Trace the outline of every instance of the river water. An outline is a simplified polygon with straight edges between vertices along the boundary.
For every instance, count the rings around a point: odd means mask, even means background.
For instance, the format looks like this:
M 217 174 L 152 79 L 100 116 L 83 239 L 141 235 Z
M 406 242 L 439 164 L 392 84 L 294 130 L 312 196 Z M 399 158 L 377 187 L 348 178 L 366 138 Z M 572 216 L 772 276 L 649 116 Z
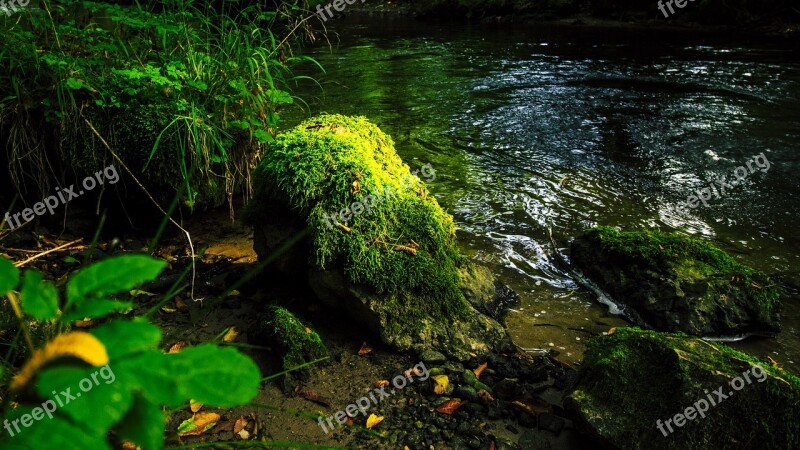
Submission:
M 783 331 L 777 339 L 749 339 L 734 346 L 762 357 L 770 356 L 784 367 L 800 374 L 800 251 L 796 226 L 800 217 L 800 54 L 788 44 L 663 31 L 592 30 L 549 26 L 483 26 L 426 24 L 406 19 L 342 19 L 329 22 L 340 39 L 331 46 L 318 41 L 309 51 L 326 68 L 326 75 L 314 74 L 324 88 L 309 86 L 302 89 L 311 111 L 366 116 L 394 138 L 398 152 L 413 169 L 430 162 L 437 174 L 429 188 L 456 220 L 460 245 L 469 256 L 487 265 L 520 295 L 522 302 L 508 315 L 507 326 L 520 347 L 556 349 L 566 363 L 580 360 L 585 339 L 627 322 L 599 303 L 558 266 L 548 229 L 565 258 L 569 239 L 588 226 L 609 225 L 628 230 L 650 228 L 680 231 L 712 241 L 741 261 L 774 275 L 784 286 Z M 694 209 L 680 210 L 677 204 L 724 175 L 730 180 L 735 169 L 762 152 L 770 165 L 752 172 L 740 185 Z

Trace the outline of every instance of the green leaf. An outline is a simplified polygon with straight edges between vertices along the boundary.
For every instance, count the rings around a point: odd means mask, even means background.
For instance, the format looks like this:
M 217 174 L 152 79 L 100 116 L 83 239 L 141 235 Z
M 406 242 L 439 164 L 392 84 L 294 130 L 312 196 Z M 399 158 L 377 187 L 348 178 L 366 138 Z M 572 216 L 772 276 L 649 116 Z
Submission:
M 208 86 L 205 82 L 188 80 L 186 83 L 188 86 L 192 87 L 201 91 L 203 91 L 207 90 Z
M 170 407 L 176 407 L 190 399 L 179 392 L 178 386 L 179 382 L 177 378 L 179 374 L 172 359 L 160 351 L 149 351 L 133 356 L 128 356 L 114 363 L 114 369 L 120 380 L 131 389 L 139 391 L 146 399 L 153 403 L 166 405 Z
M 89 367 L 60 366 L 47 369 L 39 374 L 36 385 L 37 391 L 43 398 L 54 398 L 53 391 L 64 404 L 63 408 L 58 408 L 58 414 L 67 416 L 94 434 L 102 435 L 108 432 L 113 425 L 123 418 L 132 405 L 132 396 L 123 383 L 117 382 L 117 377 L 110 365 L 101 368 Z M 70 400 L 67 395 L 75 396 Z M 68 395 L 64 394 L 68 390 Z
M 115 320 L 91 330 L 90 333 L 100 340 L 106 348 L 110 360 L 114 363 L 119 358 L 129 355 L 157 349 L 162 337 L 161 329 L 142 318 L 134 320 Z
M 8 441 L 0 442 L 0 447 L 6 450 L 56 450 L 75 449 L 98 450 L 111 450 L 105 435 L 92 435 L 85 430 L 71 423 L 64 418 L 55 415 L 52 419 L 45 415 L 42 421 L 36 421 L 28 428 L 20 427 L 20 433 L 16 434 L 15 429 L 15 435 Z M 9 415 L 9 420 L 21 417 L 25 414 L 30 414 L 34 410 L 41 407 L 34 408 L 23 406 L 12 411 Z
M 133 308 L 134 304 L 130 302 L 118 301 L 102 298 L 85 299 L 75 305 L 65 307 L 66 310 L 59 320 L 64 323 L 90 318 L 99 318 L 115 312 L 124 312 Z
M 292 104 L 293 100 L 291 96 L 288 92 L 280 90 L 274 89 L 268 89 L 266 94 L 272 103 L 277 104 Z
M 74 264 L 79 262 L 77 259 L 71 256 L 67 256 L 63 258 L 62 261 L 69 264 Z
M 261 143 L 268 143 L 275 142 L 275 138 L 268 132 L 265 130 L 261 129 L 254 131 L 253 136 Z
M 165 417 L 160 406 L 156 403 L 152 403 L 142 396 L 137 394 L 134 398 L 133 406 L 117 428 L 118 435 L 123 439 L 131 442 L 145 449 L 152 450 L 160 450 L 163 446 L 163 441 Z
M 86 300 L 91 296 L 101 296 L 130 290 L 141 283 L 155 279 L 165 266 L 166 262 L 143 255 L 125 255 L 115 257 L 99 262 L 81 270 L 69 280 L 67 287 L 67 306 L 80 303 Z
M 256 365 L 251 359 L 234 349 L 205 344 L 200 346 L 185 349 L 178 353 L 167 355 L 173 359 L 175 366 L 175 371 L 182 397 L 194 400 L 207 405 L 225 408 L 247 403 L 257 395 L 261 376 L 260 371 Z
M 86 86 L 85 85 L 82 81 L 75 78 L 68 78 L 66 82 L 67 87 L 71 90 L 77 90 L 81 89 Z
M 40 321 L 49 320 L 55 318 L 58 313 L 58 295 L 56 287 L 51 282 L 43 280 L 42 274 L 36 271 L 28 270 L 25 275 L 20 296 L 22 308 L 27 314 Z
M 0 296 L 4 296 L 18 285 L 19 281 L 19 269 L 8 259 L 4 257 L 0 257 Z

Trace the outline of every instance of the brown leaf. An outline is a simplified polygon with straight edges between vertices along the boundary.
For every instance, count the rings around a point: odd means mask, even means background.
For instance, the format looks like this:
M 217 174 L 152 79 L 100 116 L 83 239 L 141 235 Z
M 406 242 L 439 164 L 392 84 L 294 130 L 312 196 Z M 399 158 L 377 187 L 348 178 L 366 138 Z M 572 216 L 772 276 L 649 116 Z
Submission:
M 484 363 L 479 366 L 479 367 L 473 370 L 473 372 L 478 379 L 479 379 L 484 370 L 487 368 L 488 364 L 489 363 L 484 362 Z
M 307 400 L 320 404 L 327 407 L 330 407 L 330 401 L 320 395 L 316 391 L 310 390 L 301 390 L 299 386 L 295 388 L 295 392 L 300 396 Z
M 387 380 L 378 380 L 375 384 L 376 387 L 378 388 L 385 387 L 390 385 L 390 382 Z
M 188 308 L 188 305 L 179 297 L 177 297 L 175 301 L 176 308 L 179 309 L 179 310 Z
M 140 447 L 138 447 L 133 443 L 129 441 L 123 441 L 122 446 L 123 450 L 136 450 Z
M 372 348 L 368 346 L 366 342 L 364 342 L 358 353 L 359 356 L 364 356 L 368 354 L 373 350 Z
M 203 405 L 202 403 L 197 402 L 194 400 L 190 400 L 190 409 L 192 413 L 196 413 L 202 409 Z
M 434 410 L 440 413 L 451 415 L 460 407 L 466 403 L 456 399 L 452 399 L 443 403 Z
M 184 341 L 179 341 L 171 346 L 168 352 L 170 354 L 179 352 L 179 351 L 188 346 L 188 343 Z
M 73 326 L 77 328 L 90 328 L 94 323 L 92 319 L 88 319 L 84 320 L 80 320 L 73 322 Z
M 488 392 L 484 389 L 480 389 L 477 393 L 480 399 L 485 402 L 488 403 L 494 401 L 494 399 L 489 392 Z
M 610 329 L 607 334 L 609 335 L 613 335 L 617 330 L 617 329 L 618 328 L 614 327 Z
M 245 428 L 248 423 L 244 418 L 244 417 L 240 415 L 240 417 L 236 420 L 233 429 L 233 433 L 237 434 L 242 430 Z

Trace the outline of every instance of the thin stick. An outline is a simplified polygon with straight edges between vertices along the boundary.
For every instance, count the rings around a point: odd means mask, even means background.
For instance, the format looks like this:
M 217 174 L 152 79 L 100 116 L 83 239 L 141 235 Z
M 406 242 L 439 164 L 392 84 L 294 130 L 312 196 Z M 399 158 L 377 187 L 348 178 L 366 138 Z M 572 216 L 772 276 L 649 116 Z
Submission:
M 59 246 L 43 252 L 37 254 L 23 261 L 15 263 L 15 267 L 21 267 L 26 264 L 46 255 L 55 252 L 59 251 L 82 241 L 82 238 L 74 241 L 63 244 Z
M 112 155 L 123 168 L 132 178 L 135 182 L 144 192 L 154 205 L 179 229 L 186 235 L 190 248 L 192 260 L 192 270 L 191 299 L 195 301 L 194 291 L 196 276 L 196 255 L 191 238 L 190 233 L 174 220 L 158 203 L 151 195 L 138 179 L 95 128 L 90 121 L 84 117 L 81 110 L 81 115 L 92 131 L 109 151 Z

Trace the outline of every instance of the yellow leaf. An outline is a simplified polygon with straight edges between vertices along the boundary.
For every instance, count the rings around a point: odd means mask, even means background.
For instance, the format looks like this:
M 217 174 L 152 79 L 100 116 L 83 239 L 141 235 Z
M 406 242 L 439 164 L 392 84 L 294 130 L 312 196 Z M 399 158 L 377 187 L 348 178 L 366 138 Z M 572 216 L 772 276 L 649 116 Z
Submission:
M 374 414 L 371 414 L 368 418 L 366 424 L 366 428 L 370 429 L 377 425 L 383 421 L 385 417 L 383 416 L 378 416 Z
M 190 400 L 190 409 L 193 413 L 197 413 L 203 406 L 203 404 L 195 401 L 196 400 Z
M 85 332 L 77 331 L 57 336 L 42 348 L 37 350 L 13 379 L 10 386 L 12 390 L 19 390 L 28 384 L 42 366 L 55 359 L 67 356 L 80 359 L 93 366 L 103 366 L 109 363 L 109 358 L 104 345 L 94 336 Z
M 219 414 L 211 412 L 198 412 L 191 418 L 181 424 L 179 428 L 179 436 L 197 436 L 215 426 L 221 417 Z
M 434 384 L 434 392 L 438 395 L 442 395 L 447 389 L 449 384 L 449 380 L 448 376 L 444 375 L 436 375 L 432 377 Z
M 235 329 L 235 327 L 230 327 L 230 328 L 225 334 L 223 338 L 223 342 L 232 342 L 236 339 L 239 334 Z

